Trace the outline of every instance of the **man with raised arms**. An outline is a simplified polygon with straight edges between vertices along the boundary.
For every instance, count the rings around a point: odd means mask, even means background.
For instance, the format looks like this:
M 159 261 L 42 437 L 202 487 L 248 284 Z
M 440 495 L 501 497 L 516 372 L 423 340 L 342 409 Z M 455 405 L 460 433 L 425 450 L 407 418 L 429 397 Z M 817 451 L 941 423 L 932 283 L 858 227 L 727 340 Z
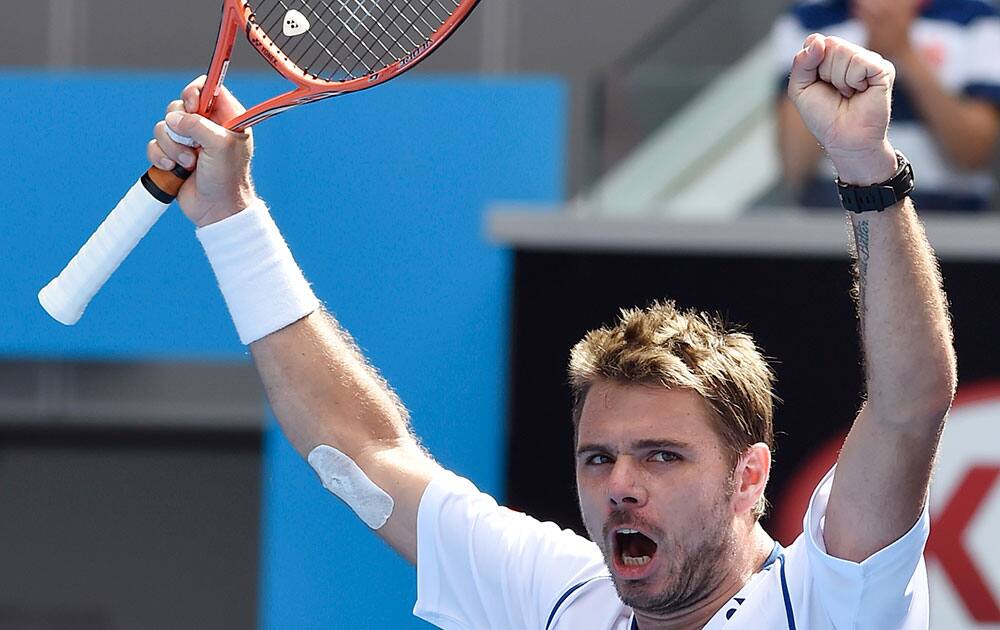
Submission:
M 864 351 L 867 395 L 837 462 L 813 494 L 800 538 L 784 550 L 759 525 L 771 463 L 773 374 L 749 336 L 728 330 L 712 317 L 663 302 L 624 312 L 617 324 L 591 332 L 571 350 L 579 500 L 590 540 L 499 506 L 469 482 L 444 470 L 418 445 L 399 399 L 313 295 L 249 180 L 251 140 L 192 113 L 200 83 L 189 85 L 155 130 L 148 157 L 162 167 L 199 164 L 178 196 L 184 213 L 195 223 L 243 342 L 249 344 L 273 408 L 293 446 L 308 459 L 323 483 L 418 569 L 417 615 L 444 628 L 658 629 L 663 628 L 925 628 L 928 622 L 926 573 L 922 553 L 928 533 L 927 493 L 935 451 L 956 383 L 949 320 L 935 260 L 908 197 L 913 170 L 886 140 L 894 68 L 880 56 L 837 38 L 811 35 L 794 58 L 788 94 L 838 169 L 838 187 L 853 228 L 858 311 Z M 224 91 L 213 117 L 227 120 L 241 106 Z M 200 156 L 171 141 L 166 126 L 201 143 Z

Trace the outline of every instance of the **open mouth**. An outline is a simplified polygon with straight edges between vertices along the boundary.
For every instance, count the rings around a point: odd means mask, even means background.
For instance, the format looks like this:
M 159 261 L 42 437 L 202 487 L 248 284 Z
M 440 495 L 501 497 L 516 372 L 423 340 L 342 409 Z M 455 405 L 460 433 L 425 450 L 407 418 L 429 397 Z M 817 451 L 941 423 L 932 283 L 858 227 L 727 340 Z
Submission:
M 621 564 L 627 567 L 643 567 L 651 562 L 657 550 L 657 544 L 648 537 L 637 530 L 628 528 L 622 528 L 615 531 L 614 538 L 614 552 Z

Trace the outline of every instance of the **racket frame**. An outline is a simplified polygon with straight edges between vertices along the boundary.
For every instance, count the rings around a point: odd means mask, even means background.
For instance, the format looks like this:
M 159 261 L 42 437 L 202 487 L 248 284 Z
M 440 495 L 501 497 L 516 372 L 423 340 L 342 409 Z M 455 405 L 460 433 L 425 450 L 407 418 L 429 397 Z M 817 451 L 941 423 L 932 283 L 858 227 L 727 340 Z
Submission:
M 291 107 L 373 87 L 398 76 L 416 65 L 430 54 L 456 30 L 478 4 L 480 0 L 464 0 L 423 43 L 404 57 L 363 76 L 340 82 L 326 80 L 307 74 L 289 60 L 254 21 L 253 13 L 243 0 L 224 0 L 217 41 L 198 103 L 198 113 L 208 116 L 225 78 L 238 32 L 243 30 L 252 46 L 285 78 L 296 85 L 295 89 L 264 101 L 224 124 L 230 130 L 241 131 Z M 177 164 L 171 171 L 150 167 L 60 273 L 37 294 L 40 304 L 55 320 L 72 326 L 78 321 L 91 300 L 174 199 L 191 172 Z
M 226 74 L 238 31 L 242 30 L 253 47 L 280 75 L 297 86 L 292 90 L 266 100 L 223 124 L 230 130 L 241 131 L 291 107 L 373 87 L 396 77 L 413 67 L 429 55 L 453 33 L 478 5 L 479 0 L 467 0 L 459 5 L 440 26 L 421 45 L 404 57 L 359 77 L 343 81 L 329 81 L 307 73 L 290 61 L 256 22 L 253 11 L 244 0 L 224 0 L 219 32 L 207 75 L 199 100 L 198 113 L 205 116 L 210 112 Z

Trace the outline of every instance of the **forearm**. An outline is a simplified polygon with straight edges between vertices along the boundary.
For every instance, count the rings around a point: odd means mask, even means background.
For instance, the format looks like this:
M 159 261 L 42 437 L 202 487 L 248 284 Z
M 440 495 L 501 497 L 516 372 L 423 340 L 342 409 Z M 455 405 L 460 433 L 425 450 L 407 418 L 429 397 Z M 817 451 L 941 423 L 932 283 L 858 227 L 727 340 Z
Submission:
M 779 104 L 777 113 L 778 123 L 778 143 L 784 182 L 792 192 L 797 194 L 809 181 L 816 169 L 817 164 L 823 155 L 823 149 L 802 121 L 801 117 L 790 100 L 784 97 Z
M 298 452 L 305 456 L 318 445 L 330 446 L 347 455 L 371 481 L 393 499 L 394 507 L 385 525 L 377 533 L 412 563 L 416 561 L 417 540 L 416 532 L 419 503 L 426 486 L 441 469 L 423 449 L 411 432 L 406 411 L 382 377 L 369 365 L 347 333 L 327 313 L 316 311 L 304 318 L 251 344 L 251 351 L 273 410 L 284 432 Z
M 908 94 L 920 116 L 937 142 L 952 161 L 964 169 L 984 168 L 991 163 L 1000 133 L 1000 114 L 994 106 L 986 102 L 950 93 L 946 90 L 920 55 L 911 50 L 900 54 L 893 62 L 898 66 Z
M 251 344 L 250 348 L 273 410 L 290 441 L 299 453 L 306 455 L 318 444 L 332 445 L 353 458 L 376 445 L 395 446 L 417 444 L 409 429 L 407 413 L 386 382 L 366 361 L 351 338 L 329 314 L 319 310 L 304 318 Z
M 840 453 L 823 535 L 830 554 L 858 563 L 896 540 L 914 525 L 925 505 L 933 461 L 955 385 L 955 364 L 949 323 L 937 265 L 909 200 L 879 213 L 869 212 L 851 217 L 856 253 L 856 291 L 865 364 L 867 399 L 858 415 Z
M 864 354 L 868 410 L 875 420 L 922 432 L 938 426 L 950 405 L 956 382 L 956 372 L 950 324 L 939 271 L 923 229 L 910 201 L 906 201 L 881 213 L 870 212 L 851 216 L 856 256 L 856 290 Z

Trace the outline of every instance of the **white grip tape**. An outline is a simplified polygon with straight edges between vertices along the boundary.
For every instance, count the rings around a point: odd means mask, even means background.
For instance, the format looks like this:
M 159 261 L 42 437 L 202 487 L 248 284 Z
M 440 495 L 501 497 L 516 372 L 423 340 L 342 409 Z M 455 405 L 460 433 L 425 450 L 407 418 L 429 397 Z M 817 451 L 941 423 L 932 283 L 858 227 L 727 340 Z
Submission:
M 319 302 L 298 266 L 263 202 L 258 199 L 247 208 L 227 218 L 196 230 L 196 234 L 208 257 L 242 343 L 248 345 L 303 318 L 319 308 Z
M 164 126 L 167 134 L 174 142 L 194 148 L 199 146 L 198 143 L 188 136 L 184 136 L 176 133 L 168 124 Z
M 160 217 L 169 205 L 156 199 L 146 190 L 141 181 L 137 181 L 115 207 L 58 276 L 41 289 L 38 295 L 39 302 L 46 312 L 56 320 L 66 325 L 73 325 L 79 320 L 89 302 Z
M 369 528 L 377 530 L 385 524 L 393 511 L 394 503 L 393 498 L 372 481 L 352 459 L 337 449 L 327 445 L 319 445 L 310 452 L 307 458 L 308 462 L 319 477 L 323 486 L 346 503 Z

